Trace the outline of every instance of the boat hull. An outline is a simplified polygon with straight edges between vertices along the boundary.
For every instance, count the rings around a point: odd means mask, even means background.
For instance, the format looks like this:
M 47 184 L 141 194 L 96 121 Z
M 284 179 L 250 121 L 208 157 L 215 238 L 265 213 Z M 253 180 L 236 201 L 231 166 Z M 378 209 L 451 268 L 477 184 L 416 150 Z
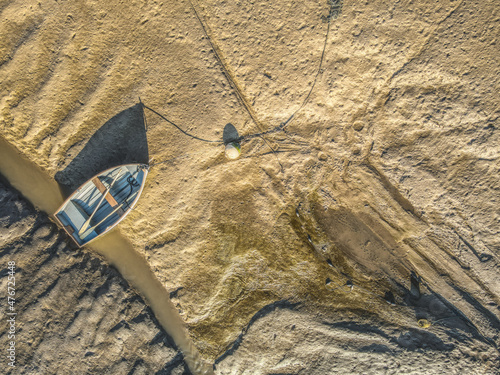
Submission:
M 137 202 L 143 189 L 148 171 L 148 166 L 143 164 L 124 164 L 101 172 L 82 185 L 63 203 L 53 216 L 60 227 L 62 227 L 77 245 L 81 247 L 108 232 L 124 219 L 133 208 Z

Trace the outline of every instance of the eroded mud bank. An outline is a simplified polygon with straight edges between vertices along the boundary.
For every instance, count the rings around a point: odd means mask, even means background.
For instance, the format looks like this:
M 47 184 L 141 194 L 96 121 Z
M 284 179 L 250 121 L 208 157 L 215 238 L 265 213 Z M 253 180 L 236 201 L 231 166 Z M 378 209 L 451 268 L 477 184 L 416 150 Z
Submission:
M 165 332 L 143 300 L 117 272 L 100 258 L 87 251 L 80 251 L 68 245 L 67 237 L 48 219 L 46 214 L 37 210 L 10 187 L 0 181 L 0 218 L 1 300 L 0 345 L 6 349 L 10 341 L 15 341 L 15 369 L 9 366 L 6 356 L 2 356 L 0 367 L 5 374 L 32 374 L 73 373 L 76 367 L 81 373 L 187 373 L 187 368 L 182 355 L 169 335 Z M 15 338 L 9 340 L 7 316 L 7 262 L 15 262 Z
M 198 1 L 170 4 L 133 2 L 92 4 L 51 2 L 29 5 L 14 1 L 2 5 L 3 24 L 1 126 L 7 140 L 54 177 L 62 174 L 68 184 L 77 179 L 83 154 L 95 155 L 89 160 L 97 165 L 109 154 L 96 147 L 98 137 L 108 146 L 121 139 L 133 140 L 156 161 L 171 160 L 152 169 L 144 193 L 134 212 L 121 225 L 122 232 L 147 261 L 157 278 L 165 285 L 202 355 L 228 372 L 245 373 L 248 358 L 263 358 L 262 374 L 280 362 L 263 346 L 249 343 L 267 342 L 267 333 L 247 327 L 275 303 L 286 303 L 329 324 L 346 327 L 391 327 L 369 357 L 380 373 L 386 370 L 374 362 L 390 353 L 401 356 L 423 352 L 439 362 L 455 362 L 462 352 L 467 369 L 467 356 L 478 361 L 478 373 L 493 371 L 499 343 L 500 295 L 498 279 L 500 253 L 499 212 L 499 107 L 498 40 L 499 9 L 496 1 L 450 0 L 390 3 L 343 1 L 342 11 L 331 25 L 322 67 L 308 102 L 283 131 L 242 142 L 242 158 L 227 162 L 222 147 L 188 138 L 158 117 L 147 115 L 147 132 L 137 132 L 121 114 L 142 101 L 194 135 L 219 141 L 228 122 L 243 136 L 277 127 L 300 108 L 312 85 L 323 50 L 331 2 L 254 2 Z M 318 355 L 304 360 L 303 373 L 331 358 L 310 347 L 294 351 L 296 358 L 309 351 Z M 294 333 L 267 313 L 265 324 L 278 327 L 292 342 Z M 115 154 L 125 158 L 136 153 L 132 142 Z M 316 336 L 325 352 L 333 342 Z M 424 330 L 417 324 L 422 317 L 433 324 Z M 355 353 L 366 347 L 356 342 Z M 300 319 L 295 312 L 285 319 Z

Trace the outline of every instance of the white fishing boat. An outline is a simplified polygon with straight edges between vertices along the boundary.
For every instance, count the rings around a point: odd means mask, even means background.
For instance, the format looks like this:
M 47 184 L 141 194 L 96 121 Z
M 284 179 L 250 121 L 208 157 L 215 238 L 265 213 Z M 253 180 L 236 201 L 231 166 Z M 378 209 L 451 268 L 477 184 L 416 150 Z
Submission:
M 58 224 L 63 228 L 79 247 L 86 245 L 91 241 L 109 231 L 119 223 L 133 208 L 137 202 L 143 189 L 148 171 L 148 166 L 143 164 L 127 164 L 111 168 L 100 173 L 85 183 L 70 196 L 57 211 L 54 216 Z

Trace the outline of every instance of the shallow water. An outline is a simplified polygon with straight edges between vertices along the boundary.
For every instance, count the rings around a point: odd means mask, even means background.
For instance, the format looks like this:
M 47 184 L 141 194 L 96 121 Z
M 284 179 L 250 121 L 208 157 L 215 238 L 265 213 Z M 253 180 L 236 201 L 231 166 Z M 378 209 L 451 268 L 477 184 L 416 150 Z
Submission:
M 135 251 L 129 241 L 121 235 L 119 231 L 116 229 L 93 242 L 91 248 L 101 255 L 112 265 L 118 269 L 121 274 L 145 299 L 153 311 L 157 319 L 165 330 L 173 339 L 175 343 L 184 355 L 185 360 L 193 374 L 213 374 L 211 366 L 203 362 L 198 352 L 190 340 L 181 318 L 170 300 L 168 292 L 153 274 L 145 259 Z M 35 206 L 50 215 L 54 213 L 63 202 L 63 197 L 56 182 L 35 165 L 23 157 L 16 149 L 0 137 L 0 174 L 6 178 L 10 184 Z
M 145 259 L 134 250 L 130 242 L 120 234 L 119 230 L 116 229 L 94 241 L 90 247 L 98 253 L 105 257 L 108 262 L 117 268 L 121 275 L 136 289 L 140 292 L 154 312 L 155 316 L 167 332 L 173 339 L 179 349 L 181 350 L 190 369 L 195 374 L 202 374 L 204 375 L 213 373 L 209 365 L 205 364 L 201 359 L 198 352 L 190 340 L 181 318 L 170 300 L 169 295 L 164 287 L 154 275 Z
M 0 172 L 9 182 L 14 188 L 21 192 L 23 196 L 39 209 L 49 214 L 53 214 L 63 202 L 64 200 L 57 183 L 46 175 L 42 170 L 25 158 L 13 147 L 0 137 Z

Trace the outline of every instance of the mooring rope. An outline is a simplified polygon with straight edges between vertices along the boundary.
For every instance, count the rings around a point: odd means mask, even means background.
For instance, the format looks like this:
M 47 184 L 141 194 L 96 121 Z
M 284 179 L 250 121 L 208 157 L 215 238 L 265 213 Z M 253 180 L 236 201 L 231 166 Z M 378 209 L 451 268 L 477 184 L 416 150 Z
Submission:
M 330 31 L 331 19 L 337 17 L 340 13 L 342 5 L 342 0 L 328 0 L 330 6 L 330 10 L 328 16 L 326 16 L 327 22 L 327 29 L 318 68 L 314 78 L 313 83 L 301 105 L 293 113 L 287 120 L 270 130 L 241 136 L 233 141 L 240 142 L 259 137 L 270 147 L 271 151 L 275 154 L 276 150 L 274 150 L 263 136 L 265 135 L 282 131 L 286 134 L 285 127 L 293 120 L 295 116 L 308 102 L 318 80 L 319 75 L 321 74 L 328 40 Z M 143 104 L 142 104 L 144 108 L 149 110 L 173 126 L 182 133 L 196 140 L 219 145 L 224 144 L 224 142 L 220 140 L 212 140 L 201 138 L 189 133 L 173 122 L 155 110 Z M 198 19 L 204 28 L 205 33 L 212 44 L 204 25 L 192 3 L 190 2 L 195 12 Z M 250 115 L 254 122 L 259 125 L 252 111 L 249 111 Z M 149 166 L 157 165 L 175 159 L 175 158 L 152 164 Z M 223 66 L 224 70 L 226 68 L 218 56 L 216 56 L 218 61 Z M 241 98 L 237 88 L 236 86 L 237 95 L 240 100 Z M 282 171 L 283 169 L 281 162 L 277 159 Z M 249 109 L 246 102 L 244 102 L 245 108 Z M 224 71 L 225 75 L 228 76 L 228 72 Z M 231 81 L 230 83 L 235 83 Z
M 153 109 L 143 104 L 143 107 L 149 110 L 154 113 L 167 122 L 172 125 L 184 134 L 194 139 L 205 142 L 210 143 L 217 143 L 222 144 L 223 142 L 222 141 L 214 140 L 209 140 L 198 137 L 187 132 L 173 122 L 169 120 L 164 116 Z
M 317 82 L 318 78 L 322 71 L 322 67 L 330 31 L 331 19 L 337 18 L 341 11 L 342 7 L 342 0 L 328 0 L 330 6 L 330 10 L 328 16 L 326 17 L 327 21 L 327 31 L 325 37 L 323 48 L 319 64 L 313 83 L 308 93 L 300 107 L 284 122 L 279 127 L 284 130 L 284 129 L 301 109 L 308 103 L 309 99 L 314 88 Z
M 299 111 L 306 105 L 316 84 L 319 75 L 320 75 L 323 62 L 329 34 L 330 28 L 330 18 L 329 16 L 328 20 L 326 37 L 325 38 L 322 54 L 321 56 L 319 65 L 318 70 L 313 81 L 313 83 L 306 97 L 300 107 L 284 122 L 280 125 L 280 128 L 284 130 L 285 128 Z

